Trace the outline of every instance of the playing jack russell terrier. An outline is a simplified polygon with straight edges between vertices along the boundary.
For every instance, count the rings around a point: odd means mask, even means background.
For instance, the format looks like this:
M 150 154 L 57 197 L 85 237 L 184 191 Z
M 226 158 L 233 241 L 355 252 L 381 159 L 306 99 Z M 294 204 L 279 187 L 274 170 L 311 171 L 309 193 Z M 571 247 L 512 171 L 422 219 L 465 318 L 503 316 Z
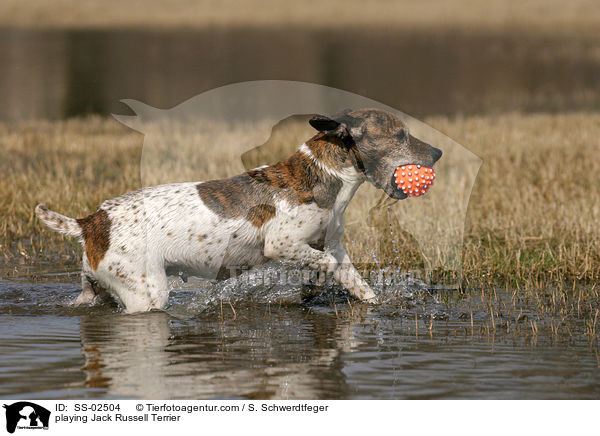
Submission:
M 333 117 L 315 115 L 309 122 L 318 132 L 287 159 L 273 165 L 254 169 L 228 179 L 170 184 L 144 188 L 104 202 L 96 212 L 84 218 L 73 219 L 51 211 L 42 205 L 36 207 L 36 214 L 47 226 L 61 233 L 79 238 L 83 246 L 82 291 L 76 303 L 91 303 L 109 295 L 122 304 L 126 313 L 162 309 L 167 305 L 169 291 L 166 273 L 176 272 L 216 279 L 227 278 L 234 268 L 258 266 L 271 259 L 296 263 L 317 271 L 327 272 L 354 297 L 361 300 L 373 300 L 376 295 L 354 267 L 342 243 L 344 213 L 355 192 L 364 181 L 368 181 L 395 200 L 425 194 L 436 177 L 432 167 L 442 154 L 440 150 L 412 136 L 402 121 L 389 113 L 376 108 L 344 112 Z

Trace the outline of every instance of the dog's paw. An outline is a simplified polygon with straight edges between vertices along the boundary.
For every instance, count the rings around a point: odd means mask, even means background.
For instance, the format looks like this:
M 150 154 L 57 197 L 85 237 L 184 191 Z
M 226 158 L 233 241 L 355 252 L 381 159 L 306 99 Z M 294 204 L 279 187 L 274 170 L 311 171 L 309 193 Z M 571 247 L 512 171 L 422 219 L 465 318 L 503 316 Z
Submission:
M 379 297 L 375 295 L 372 296 L 368 298 L 363 298 L 362 301 L 369 304 L 376 305 L 380 304 L 381 302 Z
M 361 301 L 371 303 L 376 303 L 377 299 L 377 297 L 374 293 L 372 289 L 369 287 L 364 288 L 360 287 L 356 292 L 351 294 L 355 295 Z

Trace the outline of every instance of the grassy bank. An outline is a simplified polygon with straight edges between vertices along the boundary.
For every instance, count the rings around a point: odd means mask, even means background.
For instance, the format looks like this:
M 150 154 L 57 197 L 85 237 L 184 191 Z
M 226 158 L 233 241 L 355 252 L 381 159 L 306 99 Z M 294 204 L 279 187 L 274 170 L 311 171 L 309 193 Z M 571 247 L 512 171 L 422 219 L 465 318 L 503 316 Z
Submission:
M 533 285 L 548 282 L 553 284 L 569 281 L 597 282 L 600 277 L 600 204 L 600 150 L 597 136 L 600 131 L 600 115 L 571 114 L 554 116 L 540 115 L 522 116 L 478 117 L 454 121 L 443 119 L 431 120 L 431 124 L 451 136 L 460 140 L 483 158 L 484 162 L 472 194 L 465 235 L 464 268 L 470 280 L 476 281 L 483 276 Z
M 576 283 L 594 283 L 600 279 L 600 150 L 597 139 L 600 135 L 600 114 L 526 115 L 514 114 L 453 119 L 433 118 L 425 121 L 482 157 L 483 164 L 473 187 L 466 218 L 462 251 L 462 271 L 467 284 L 496 284 L 509 282 L 510 286 L 536 288 Z M 0 257 L 8 264 L 64 254 L 76 260 L 79 248 L 76 243 L 45 228 L 34 218 L 33 209 L 38 202 L 67 215 L 78 217 L 91 213 L 103 200 L 140 187 L 140 159 L 144 137 L 113 120 L 95 117 L 57 122 L 34 122 L 0 125 L 0 169 L 6 181 L 0 188 Z M 407 269 L 420 269 L 427 261 L 422 241 L 416 241 L 402 215 L 379 214 L 371 224 L 364 221 L 373 205 L 385 200 L 378 193 L 365 187 L 360 190 L 347 215 L 347 237 L 350 254 L 359 264 L 371 259 L 376 240 L 380 265 L 392 264 Z M 216 177 L 244 170 L 235 145 L 242 132 L 230 131 L 222 147 L 211 149 L 209 154 L 184 155 L 189 172 L 176 171 L 176 180 L 194 179 L 196 174 Z M 427 196 L 434 202 L 437 195 L 448 196 L 440 179 Z M 428 207 L 430 203 L 411 200 L 395 204 L 393 208 Z M 275 149 L 292 149 L 300 143 L 276 137 Z M 293 135 L 301 137 L 311 130 L 299 125 Z M 454 165 L 447 154 L 447 172 Z M 445 217 L 438 214 L 432 217 L 439 222 Z M 196 136 L 192 142 L 196 145 L 203 138 Z M 443 158 L 438 173 L 444 174 Z M 250 140 L 261 143 L 259 135 Z M 175 142 L 184 140 L 174 134 Z

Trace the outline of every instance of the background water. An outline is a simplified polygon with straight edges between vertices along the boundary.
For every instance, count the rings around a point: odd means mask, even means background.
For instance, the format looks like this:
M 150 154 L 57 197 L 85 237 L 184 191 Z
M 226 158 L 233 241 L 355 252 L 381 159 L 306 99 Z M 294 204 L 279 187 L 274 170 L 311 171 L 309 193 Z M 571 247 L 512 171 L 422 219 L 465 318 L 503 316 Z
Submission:
M 476 301 L 456 291 L 428 291 L 417 281 L 407 280 L 399 286 L 379 286 L 376 291 L 386 304 L 371 306 L 347 301 L 345 295 L 338 291 L 311 303 L 302 303 L 298 292 L 292 288 L 261 293 L 261 287 L 237 287 L 230 281 L 223 287 L 192 280 L 186 284 L 175 283 L 168 311 L 131 315 L 122 314 L 114 307 L 73 308 L 71 302 L 81 290 L 74 267 L 60 273 L 47 273 L 47 268 L 30 268 L 28 278 L 0 279 L 0 398 L 108 398 L 198 399 L 215 398 L 287 399 L 413 399 L 446 398 L 545 399 L 600 398 L 600 373 L 597 347 L 591 346 L 577 322 L 571 325 L 572 337 L 556 336 L 542 329 L 535 335 L 529 325 L 510 314 L 491 323 L 487 314 L 477 309 Z M 520 302 L 521 311 L 528 314 L 528 303 Z M 512 330 L 502 324 L 508 320 Z
M 512 111 L 600 110 L 600 38 L 595 34 L 578 36 L 547 33 L 444 29 L 410 30 L 366 27 L 332 30 L 310 30 L 293 26 L 282 28 L 239 27 L 201 30 L 150 30 L 138 29 L 86 30 L 34 30 L 0 29 L 0 98 L 0 119 L 46 118 L 55 119 L 89 113 L 127 113 L 119 99 L 135 99 L 160 108 L 172 107 L 202 92 L 221 86 L 242 81 L 275 79 L 305 81 L 339 88 L 374 99 L 416 117 L 428 115 Z

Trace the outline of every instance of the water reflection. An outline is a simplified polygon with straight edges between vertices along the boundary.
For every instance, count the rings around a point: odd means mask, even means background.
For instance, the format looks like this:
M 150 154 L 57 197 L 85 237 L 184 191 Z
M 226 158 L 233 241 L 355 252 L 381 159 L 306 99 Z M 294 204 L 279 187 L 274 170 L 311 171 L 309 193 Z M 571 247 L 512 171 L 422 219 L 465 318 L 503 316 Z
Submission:
M 546 336 L 537 337 L 471 330 L 462 321 L 437 322 L 431 327 L 428 321 L 391 316 L 356 305 L 352 310 L 338 308 L 338 316 L 328 308 L 271 307 L 239 308 L 235 321 L 230 313 L 222 324 L 218 313 L 182 320 L 161 312 L 138 315 L 85 316 L 81 320 L 81 337 L 86 385 L 92 396 L 165 399 L 247 398 L 252 399 L 371 399 L 492 398 L 499 399 L 544 398 L 600 398 L 600 373 L 596 360 L 588 348 L 579 344 L 554 343 Z
M 518 313 L 528 314 L 530 320 L 519 322 L 509 312 L 492 324 L 485 311 L 473 310 L 474 324 L 470 320 L 471 296 L 440 293 L 413 296 L 412 304 L 405 295 L 387 299 L 384 305 L 371 307 L 354 302 L 351 308 L 343 298 L 321 305 L 257 302 L 249 296 L 234 301 L 235 314 L 229 305 L 209 304 L 199 305 L 196 296 L 179 291 L 172 297 L 169 311 L 124 316 L 108 306 L 75 309 L 68 304 L 80 292 L 78 283 L 47 283 L 0 280 L 0 397 L 7 399 L 129 398 L 178 399 L 243 398 L 258 399 L 391 399 L 469 398 L 492 399 L 600 399 L 600 358 L 597 345 L 589 342 L 583 322 L 573 320 L 557 334 L 551 332 L 550 323 L 537 317 L 539 330 L 534 332 L 528 322 L 536 319 L 534 307 L 518 299 Z M 510 293 L 500 297 L 512 301 Z M 446 316 L 436 317 L 442 309 Z
M 118 314 L 110 316 L 86 316 L 81 318 L 81 338 L 85 364 L 86 387 L 98 389 L 101 395 L 149 398 L 230 398 L 279 399 L 310 398 L 316 399 L 343 398 L 347 390 L 340 357 L 342 353 L 351 351 L 357 345 L 351 333 L 355 321 L 341 321 L 327 314 L 318 314 L 281 307 L 275 307 L 251 312 L 257 319 L 245 319 L 248 315 L 242 313 L 240 319 L 225 321 L 199 319 L 177 320 L 162 312 L 126 316 Z

